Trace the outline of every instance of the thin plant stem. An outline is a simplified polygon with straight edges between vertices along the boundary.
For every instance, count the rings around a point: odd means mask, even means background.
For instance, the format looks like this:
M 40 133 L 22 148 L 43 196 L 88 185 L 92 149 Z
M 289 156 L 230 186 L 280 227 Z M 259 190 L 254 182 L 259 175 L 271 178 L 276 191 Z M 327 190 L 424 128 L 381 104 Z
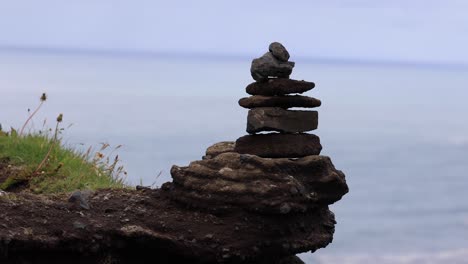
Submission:
M 20 137 L 23 133 L 25 128 L 34 115 L 38 112 L 42 105 L 43 105 L 44 101 L 41 100 L 40 104 L 39 105 L 35 110 L 28 118 L 23 125 L 20 131 L 19 135 Z

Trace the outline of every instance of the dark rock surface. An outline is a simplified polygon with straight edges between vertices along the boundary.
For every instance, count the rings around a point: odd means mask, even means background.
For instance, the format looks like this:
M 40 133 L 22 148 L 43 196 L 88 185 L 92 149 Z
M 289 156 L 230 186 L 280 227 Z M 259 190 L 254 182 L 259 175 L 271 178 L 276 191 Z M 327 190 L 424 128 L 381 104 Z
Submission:
M 243 154 L 251 154 L 266 158 L 295 158 L 313 155 L 319 155 L 322 148 L 319 137 L 315 135 L 302 133 L 298 134 L 283 134 L 273 133 L 269 134 L 247 135 L 237 139 L 234 150 L 235 152 Z
M 304 132 L 316 129 L 318 125 L 318 111 L 312 111 L 287 110 L 277 107 L 262 107 L 260 108 L 254 108 L 249 110 L 247 120 L 247 127 L 246 131 L 250 134 L 265 131 L 274 131 L 288 133 Z
M 293 257 L 289 257 L 279 260 L 277 264 L 305 264 L 305 262 L 303 262 L 300 258 L 296 256 L 291 256 Z
M 262 158 L 254 155 L 234 153 L 222 153 L 212 159 L 191 162 L 189 166 L 185 167 L 173 166 L 171 172 L 173 183 L 167 185 L 176 200 L 197 208 L 205 208 L 206 210 L 223 212 L 237 208 L 254 212 L 278 214 L 287 214 L 291 212 L 305 212 L 311 209 L 336 202 L 348 191 L 344 174 L 340 171 L 336 170 L 329 157 L 314 155 L 301 158 L 296 160 L 285 158 L 274 159 Z
M 310 90 L 314 88 L 315 84 L 312 82 L 303 81 L 288 79 L 277 78 L 275 79 L 269 79 L 265 82 L 256 82 L 249 84 L 246 88 L 246 92 L 251 95 L 262 95 L 267 96 L 282 95 L 298 93 L 302 93 Z
M 312 108 L 317 107 L 321 105 L 321 101 L 315 98 L 304 96 L 297 95 L 291 96 L 267 96 L 255 95 L 249 97 L 241 98 L 239 101 L 239 105 L 245 108 L 268 107 L 279 107 L 287 109 L 288 108 L 297 107 Z
M 266 81 L 269 77 L 288 78 L 291 73 L 293 68 L 295 64 L 294 62 L 283 62 L 274 57 L 272 53 L 268 52 L 261 57 L 254 59 L 252 62 L 250 71 L 252 76 L 254 80 L 259 81 Z
M 284 263 L 295 254 L 324 247 L 331 242 L 335 223 L 333 214 L 324 206 L 296 215 L 261 215 L 242 210 L 235 210 L 222 214 L 215 214 L 202 210 L 194 210 L 172 200 L 173 193 L 169 190 L 101 190 L 93 193 L 89 199 L 93 206 L 88 211 L 69 207 L 66 196 L 40 196 L 28 194 L 10 194 L 0 197 L 0 264 L 21 263 L 35 264 L 52 263 L 81 263 L 124 264 L 152 263 L 262 263 L 267 264 Z
M 70 196 L 68 200 L 68 202 L 72 204 L 77 207 L 79 207 L 83 209 L 88 210 L 90 209 L 90 206 L 88 202 L 88 199 L 91 194 L 91 191 L 87 190 L 83 191 L 78 191 L 80 190 L 73 192 Z
M 212 158 L 222 153 L 229 152 L 233 152 L 235 147 L 235 142 L 231 141 L 224 141 L 222 142 L 218 142 L 207 148 L 206 153 L 204 157 L 206 159 Z
M 286 49 L 281 43 L 278 42 L 274 42 L 269 45 L 269 50 L 275 58 L 276 58 L 281 61 L 286 62 L 288 61 L 290 57 L 289 53 Z

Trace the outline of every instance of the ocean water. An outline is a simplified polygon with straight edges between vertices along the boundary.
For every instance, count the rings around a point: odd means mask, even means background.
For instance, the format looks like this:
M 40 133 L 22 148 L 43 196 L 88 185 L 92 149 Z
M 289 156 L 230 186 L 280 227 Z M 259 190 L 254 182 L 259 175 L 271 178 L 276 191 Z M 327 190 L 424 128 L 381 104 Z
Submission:
M 335 166 L 345 172 L 350 191 L 342 200 L 331 206 L 338 222 L 333 243 L 313 254 L 307 253 L 301 254 L 301 258 L 308 263 L 332 264 L 337 263 L 391 263 L 402 264 L 425 263 L 468 263 L 468 103 L 468 76 L 465 69 L 400 65 L 370 65 L 302 62 L 298 58 L 292 78 L 314 81 L 317 87 L 306 94 L 321 99 L 319 129 L 313 132 L 320 136 L 323 147 L 322 154 L 330 156 Z M 249 73 L 250 61 L 242 58 L 232 60 L 143 56 L 116 56 L 89 54 L 62 54 L 2 51 L 0 55 L 0 122 L 4 128 L 21 126 L 27 117 L 27 109 L 36 107 L 43 91 L 50 96 L 35 119 L 32 128 L 41 129 L 44 119 L 50 127 L 59 113 L 63 113 L 65 130 L 63 136 L 70 146 L 81 148 L 105 142 L 115 146 L 124 145 L 117 151 L 128 173 L 128 183 L 158 186 L 170 179 L 169 171 L 172 164 L 184 165 L 201 157 L 207 147 L 216 142 L 236 139 L 245 134 L 247 110 L 238 106 L 237 99 L 246 96 L 244 87 L 252 81 Z

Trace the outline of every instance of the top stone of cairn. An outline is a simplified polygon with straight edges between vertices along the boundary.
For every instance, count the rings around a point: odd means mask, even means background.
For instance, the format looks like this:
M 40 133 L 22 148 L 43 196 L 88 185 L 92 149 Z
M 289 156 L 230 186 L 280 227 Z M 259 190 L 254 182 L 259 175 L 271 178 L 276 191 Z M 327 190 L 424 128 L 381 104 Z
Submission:
M 289 53 L 286 49 L 281 43 L 277 42 L 274 42 L 269 45 L 269 50 L 275 58 L 283 62 L 287 62 L 290 57 Z
M 268 78 L 288 78 L 291 73 L 296 63 L 288 61 L 289 57 L 289 54 L 285 47 L 279 42 L 274 42 L 269 45 L 269 51 L 259 58 L 253 59 L 251 67 L 251 74 L 254 80 L 262 82 L 268 80 Z

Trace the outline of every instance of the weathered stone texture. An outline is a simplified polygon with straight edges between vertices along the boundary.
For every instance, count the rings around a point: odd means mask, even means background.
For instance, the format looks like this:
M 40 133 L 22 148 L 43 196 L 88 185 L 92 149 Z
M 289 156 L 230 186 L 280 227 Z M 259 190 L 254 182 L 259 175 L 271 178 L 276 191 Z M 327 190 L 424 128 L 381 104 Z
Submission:
M 326 205 L 338 201 L 348 190 L 344 174 L 340 171 L 336 170 L 328 157 L 315 155 L 293 160 L 286 158 L 275 159 L 263 158 L 253 155 L 229 152 L 221 154 L 212 159 L 191 162 L 188 167 L 173 166 L 171 170 L 174 185 L 175 199 L 193 206 L 205 208 L 212 210 L 222 210 L 237 207 L 256 212 L 285 214 L 292 212 L 304 212 L 319 205 Z
M 249 110 L 247 121 L 247 132 L 251 134 L 264 131 L 274 131 L 286 133 L 293 133 L 310 131 L 316 129 L 318 125 L 318 111 L 309 111 L 287 110 L 276 107 L 263 107 L 261 108 L 256 108 Z
M 235 142 L 231 141 L 224 141 L 222 142 L 218 142 L 207 148 L 206 153 L 204 157 L 204 159 L 207 159 L 212 158 L 222 153 L 229 152 L 234 152 Z
M 321 105 L 321 101 L 315 98 L 304 96 L 299 95 L 289 96 L 267 96 L 255 95 L 249 97 L 241 98 L 239 101 L 239 105 L 245 108 L 250 108 L 248 109 L 259 107 L 280 107 L 285 109 L 295 107 L 313 108 Z
M 269 77 L 288 78 L 291 73 L 293 68 L 295 64 L 294 62 L 283 62 L 274 57 L 269 51 L 261 57 L 253 60 L 251 66 L 251 75 L 255 81 L 266 81 Z
M 302 81 L 290 79 L 274 78 L 276 79 L 269 79 L 265 82 L 256 82 L 249 84 L 246 88 L 246 93 L 253 95 L 262 95 L 267 96 L 282 95 L 298 93 L 303 93 L 312 89 L 316 86 L 313 82 Z
M 248 135 L 237 139 L 235 146 L 234 151 L 243 154 L 251 154 L 266 158 L 295 158 L 313 155 L 319 155 L 322 148 L 319 137 L 312 134 L 283 134 L 273 133 L 269 134 Z
M 269 45 L 269 50 L 275 58 L 276 58 L 281 61 L 286 62 L 288 61 L 290 57 L 289 53 L 286 49 L 281 43 L 278 42 L 274 42 Z

